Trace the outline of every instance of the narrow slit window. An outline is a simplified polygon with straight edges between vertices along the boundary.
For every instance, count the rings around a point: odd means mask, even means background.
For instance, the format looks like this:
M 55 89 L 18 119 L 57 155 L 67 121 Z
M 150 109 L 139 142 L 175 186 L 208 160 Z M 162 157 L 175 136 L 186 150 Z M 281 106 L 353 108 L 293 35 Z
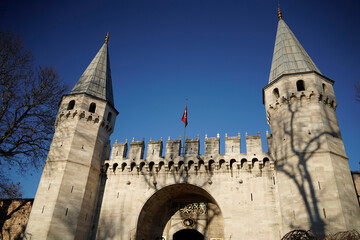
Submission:
M 326 212 L 324 208 L 323 209 L 324 218 L 326 218 Z
M 71 194 L 73 192 L 74 186 L 72 186 L 71 190 Z
M 66 208 L 65 215 L 66 217 L 68 213 L 68 208 Z
M 319 180 L 318 182 L 318 186 L 319 190 L 321 190 L 321 186 Z
M 234 149 L 234 148 L 232 145 L 232 153 Z
M 42 209 L 42 213 L 41 211 L 42 214 L 44 212 L 45 204 Z
M 253 201 L 253 194 L 251 192 L 251 201 Z

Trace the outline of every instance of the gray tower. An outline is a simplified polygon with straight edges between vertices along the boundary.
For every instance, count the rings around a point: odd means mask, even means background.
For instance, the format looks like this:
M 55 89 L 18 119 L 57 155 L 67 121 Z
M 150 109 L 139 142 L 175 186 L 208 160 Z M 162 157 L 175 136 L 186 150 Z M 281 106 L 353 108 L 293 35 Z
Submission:
M 319 234 L 330 233 L 347 230 L 356 229 L 360 226 L 360 213 L 345 151 L 339 128 L 335 111 L 337 103 L 333 88 L 334 82 L 322 74 L 311 59 L 284 21 L 279 9 L 279 20 L 269 80 L 269 84 L 263 89 L 264 102 L 268 121 L 272 134 L 268 136 L 269 153 L 276 162 L 277 181 L 279 185 L 279 197 L 283 232 L 287 232 L 293 229 L 311 229 Z
M 108 35 L 105 42 L 101 48 L 69 94 L 63 97 L 59 107 L 58 116 L 55 125 L 55 132 L 36 195 L 26 231 L 27 239 L 87 239 L 90 232 L 98 194 L 101 170 L 104 160 L 109 158 L 110 146 L 109 136 L 113 131 L 116 117 L 118 113 L 114 106 L 109 57 L 107 41 Z

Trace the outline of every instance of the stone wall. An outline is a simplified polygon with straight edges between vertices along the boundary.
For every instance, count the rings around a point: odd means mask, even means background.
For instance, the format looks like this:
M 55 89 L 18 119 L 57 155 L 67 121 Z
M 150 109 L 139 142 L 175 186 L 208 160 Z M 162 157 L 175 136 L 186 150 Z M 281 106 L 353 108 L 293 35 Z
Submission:
M 25 230 L 28 220 L 34 199 L 2 199 L 0 202 L 0 220 L 1 232 L 0 239 L 7 240 L 19 239 L 23 239 Z
M 352 172 L 352 177 L 353 179 L 356 192 L 359 203 L 360 206 L 360 171 L 356 171 L 358 172 Z

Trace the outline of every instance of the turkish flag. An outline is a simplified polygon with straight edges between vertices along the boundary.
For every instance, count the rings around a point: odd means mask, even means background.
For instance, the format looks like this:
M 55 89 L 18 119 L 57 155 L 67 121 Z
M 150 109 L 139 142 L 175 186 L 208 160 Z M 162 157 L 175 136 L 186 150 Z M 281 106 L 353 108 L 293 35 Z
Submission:
M 188 123 L 187 120 L 187 106 L 186 106 L 181 120 L 185 123 L 185 127 L 186 127 Z

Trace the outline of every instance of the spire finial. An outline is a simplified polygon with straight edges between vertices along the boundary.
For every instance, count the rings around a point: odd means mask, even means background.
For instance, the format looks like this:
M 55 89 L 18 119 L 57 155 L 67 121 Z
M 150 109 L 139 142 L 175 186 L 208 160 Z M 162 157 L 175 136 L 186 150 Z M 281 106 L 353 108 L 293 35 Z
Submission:
M 278 16 L 279 20 L 282 20 L 283 16 L 281 10 L 280 9 L 280 5 L 279 3 L 278 10 Z
M 109 39 L 109 33 L 108 31 L 105 39 L 105 43 L 107 44 Z

